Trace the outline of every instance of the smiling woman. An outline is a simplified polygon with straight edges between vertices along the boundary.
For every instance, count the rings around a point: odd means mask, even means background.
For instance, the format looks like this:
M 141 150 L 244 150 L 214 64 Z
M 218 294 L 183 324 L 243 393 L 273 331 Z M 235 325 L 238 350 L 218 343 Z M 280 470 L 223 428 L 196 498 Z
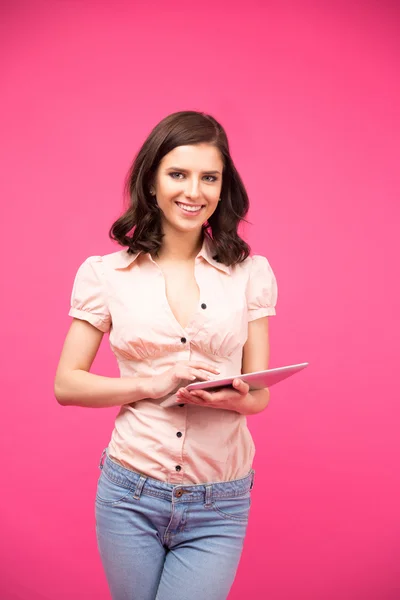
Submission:
M 125 188 L 129 204 L 128 209 L 111 227 L 110 236 L 123 246 L 128 246 L 130 252 L 146 251 L 156 256 L 160 250 L 165 225 L 177 228 L 184 233 L 186 228 L 199 228 L 212 237 L 216 255 L 219 261 L 229 265 L 237 264 L 249 256 L 249 246 L 237 234 L 239 222 L 246 217 L 249 206 L 248 194 L 230 155 L 228 139 L 222 126 L 211 116 L 192 111 L 185 111 L 170 115 L 161 121 L 152 131 L 137 155 L 128 174 Z M 188 219 L 182 220 L 193 210 Z
M 184 112 L 170 115 L 153 129 L 134 161 L 127 178 L 128 210 L 111 226 L 110 235 L 125 249 L 103 256 L 90 256 L 79 267 L 73 287 L 70 314 L 74 318 L 64 345 L 55 380 L 55 394 L 60 404 L 98 407 L 121 406 L 110 441 L 100 461 L 101 473 L 96 494 L 96 529 L 99 550 L 113 599 L 158 600 L 225 600 L 233 582 L 242 551 L 248 521 L 254 473 L 252 469 L 254 446 L 245 415 L 263 411 L 269 402 L 268 388 L 249 393 L 249 386 L 239 378 L 232 388 L 204 395 L 184 391 L 182 385 L 195 381 L 269 368 L 268 316 L 275 314 L 277 288 L 274 274 L 265 256 L 249 256 L 249 246 L 236 232 L 248 209 L 248 195 L 231 159 L 225 131 L 215 119 L 202 113 Z M 120 378 L 103 377 L 89 372 L 104 333 L 108 333 L 120 370 Z M 162 402 L 173 398 L 175 406 L 164 409 Z
M 168 228 L 186 231 L 191 228 L 196 227 L 206 222 L 216 209 L 221 191 L 223 164 L 220 152 L 213 144 L 204 144 L 179 146 L 164 156 L 157 169 L 153 184 L 150 189 L 150 193 L 156 197 L 158 206 L 160 209 L 163 230 L 164 234 Z M 213 175 L 205 174 L 212 171 Z

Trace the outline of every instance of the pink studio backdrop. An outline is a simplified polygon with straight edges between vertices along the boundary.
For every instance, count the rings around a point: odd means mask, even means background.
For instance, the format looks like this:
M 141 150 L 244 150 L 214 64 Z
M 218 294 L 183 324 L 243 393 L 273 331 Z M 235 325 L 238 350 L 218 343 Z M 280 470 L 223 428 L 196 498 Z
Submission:
M 207 110 L 222 122 L 228 131 L 234 158 L 247 186 L 252 205 L 245 233 L 255 252 L 268 256 L 280 284 L 277 316 L 271 319 L 271 367 L 309 360 L 309 369 L 275 388 L 267 411 L 248 420 L 257 446 L 253 509 L 243 557 L 230 599 L 311 600 L 394 600 L 400 597 L 399 435 L 400 399 L 398 378 L 399 302 L 399 65 L 400 13 L 396 2 L 349 3 L 341 2 L 203 2 L 197 5 L 181 2 L 37 2 L 5 1 L 1 8 L 1 219 L 2 295 L 1 395 L 0 600 L 105 600 L 110 598 L 95 543 L 94 500 L 101 451 L 108 443 L 116 411 L 59 407 L 53 395 L 53 379 L 63 340 L 70 322 L 67 313 L 75 270 L 87 256 L 118 250 L 107 238 L 108 228 L 122 209 L 122 181 L 134 154 L 154 124 L 171 111 L 186 109 Z M 105 338 L 93 371 L 115 377 L 117 370 Z

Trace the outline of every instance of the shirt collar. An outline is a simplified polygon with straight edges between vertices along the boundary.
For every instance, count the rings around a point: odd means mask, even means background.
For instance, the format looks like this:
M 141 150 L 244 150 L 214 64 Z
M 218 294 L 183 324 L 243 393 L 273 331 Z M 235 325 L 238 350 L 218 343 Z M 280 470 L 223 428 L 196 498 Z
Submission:
M 202 247 L 197 256 L 202 258 L 215 268 L 225 273 L 230 274 L 231 270 L 229 266 L 219 262 L 213 257 L 213 245 L 211 239 L 205 236 Z M 122 269 L 126 268 L 132 264 L 142 252 L 141 251 L 134 254 L 130 253 L 126 250 L 122 250 L 111 255 L 111 262 L 114 269 Z
M 205 236 L 201 250 L 197 256 L 202 258 L 207 261 L 210 265 L 219 270 L 225 273 L 230 274 L 232 269 L 228 266 L 223 263 L 219 262 L 213 257 L 214 251 L 214 247 L 212 241 L 209 237 Z

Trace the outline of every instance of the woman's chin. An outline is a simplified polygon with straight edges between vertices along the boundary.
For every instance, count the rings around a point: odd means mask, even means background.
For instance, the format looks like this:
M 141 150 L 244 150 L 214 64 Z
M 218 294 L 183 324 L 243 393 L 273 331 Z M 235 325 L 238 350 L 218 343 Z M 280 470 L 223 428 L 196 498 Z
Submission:
M 181 233 L 187 233 L 199 231 L 203 228 L 203 219 L 195 219 L 188 221 L 183 218 L 177 219 L 172 220 L 164 219 L 164 228 L 171 231 L 175 230 Z

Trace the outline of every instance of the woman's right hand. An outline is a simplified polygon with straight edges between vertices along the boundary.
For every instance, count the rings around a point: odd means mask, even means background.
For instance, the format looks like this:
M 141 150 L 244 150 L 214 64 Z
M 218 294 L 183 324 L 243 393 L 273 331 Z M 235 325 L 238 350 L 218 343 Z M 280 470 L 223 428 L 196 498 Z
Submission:
M 182 381 L 190 383 L 196 380 L 204 381 L 210 379 L 214 379 L 209 374 L 219 375 L 220 371 L 212 366 L 200 361 L 182 361 L 176 363 L 173 367 L 162 373 L 151 377 L 150 390 L 149 396 L 154 399 L 159 399 L 176 390 Z

